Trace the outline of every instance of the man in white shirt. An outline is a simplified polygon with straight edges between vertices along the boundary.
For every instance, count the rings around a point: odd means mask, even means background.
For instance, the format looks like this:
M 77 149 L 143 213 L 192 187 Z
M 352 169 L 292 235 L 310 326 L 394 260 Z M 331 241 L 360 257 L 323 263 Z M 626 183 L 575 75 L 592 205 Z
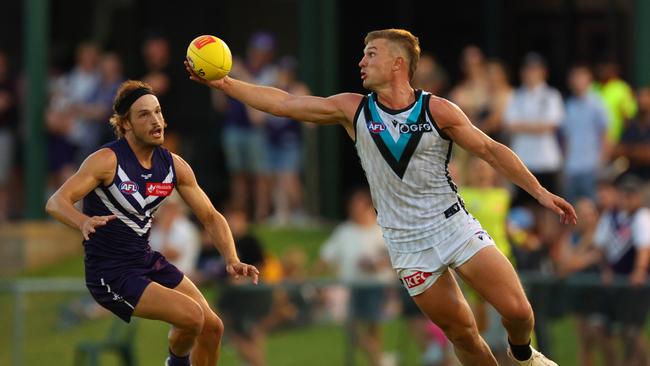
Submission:
M 320 254 L 320 260 L 336 271 L 338 278 L 346 284 L 351 286 L 348 316 L 351 320 L 354 340 L 366 354 L 370 365 L 380 365 L 382 352 L 380 328 L 379 323 L 382 317 L 386 295 L 384 285 L 393 282 L 395 276 L 389 261 L 381 230 L 376 221 L 376 216 L 370 195 L 367 190 L 360 190 L 353 193 L 348 203 L 348 211 L 349 219 L 337 227 L 321 249 Z
M 178 195 L 174 194 L 168 198 L 168 200 L 158 211 L 150 235 L 150 245 L 152 249 L 161 252 L 172 263 L 179 269 L 190 277 L 195 273 L 198 256 L 200 249 L 200 236 L 197 228 L 188 217 L 186 209 L 183 202 L 179 199 Z
M 561 151 L 556 136 L 556 132 L 564 116 L 563 102 L 560 93 L 555 89 L 546 84 L 547 70 L 545 61 L 539 54 L 530 52 L 525 56 L 521 72 L 522 86 L 515 92 L 508 105 L 504 116 L 506 125 L 511 135 L 511 147 L 542 185 L 552 192 L 558 192 L 558 176 L 562 163 Z M 513 202 L 514 206 L 535 202 L 535 200 L 523 190 L 518 187 L 518 192 Z

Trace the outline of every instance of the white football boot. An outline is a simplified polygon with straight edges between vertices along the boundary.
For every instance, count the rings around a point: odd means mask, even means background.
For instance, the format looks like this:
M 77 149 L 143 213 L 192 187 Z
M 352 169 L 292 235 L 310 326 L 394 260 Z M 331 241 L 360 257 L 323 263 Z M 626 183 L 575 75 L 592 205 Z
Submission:
M 517 360 L 513 355 L 509 347 L 508 346 L 507 354 L 517 365 L 526 366 L 558 366 L 558 364 L 549 359 L 540 352 L 531 347 L 532 355 L 528 360 L 522 361 Z

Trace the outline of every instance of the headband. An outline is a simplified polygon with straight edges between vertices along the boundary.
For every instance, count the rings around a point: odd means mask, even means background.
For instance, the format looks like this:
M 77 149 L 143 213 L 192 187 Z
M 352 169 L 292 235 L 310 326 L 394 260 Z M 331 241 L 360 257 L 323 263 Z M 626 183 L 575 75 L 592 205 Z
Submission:
M 154 95 L 153 91 L 151 89 L 143 87 L 138 88 L 133 90 L 126 95 L 122 98 L 115 104 L 114 109 L 117 114 L 122 115 L 126 113 L 134 102 L 142 96 L 149 94 Z

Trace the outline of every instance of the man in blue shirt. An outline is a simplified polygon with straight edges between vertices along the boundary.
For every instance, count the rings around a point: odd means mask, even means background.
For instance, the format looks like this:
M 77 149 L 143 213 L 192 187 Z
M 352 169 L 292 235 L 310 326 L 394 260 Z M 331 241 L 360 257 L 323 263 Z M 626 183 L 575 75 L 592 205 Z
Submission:
M 592 74 L 588 66 L 583 64 L 577 64 L 569 70 L 568 81 L 572 94 L 566 101 L 565 110 L 565 118 L 560 128 L 565 140 L 565 148 L 564 185 L 565 195 L 570 202 L 575 203 L 580 197 L 587 197 L 595 201 L 596 182 L 595 180 L 605 152 L 608 120 L 606 109 L 601 99 L 597 95 L 590 91 L 590 87 L 592 80 Z

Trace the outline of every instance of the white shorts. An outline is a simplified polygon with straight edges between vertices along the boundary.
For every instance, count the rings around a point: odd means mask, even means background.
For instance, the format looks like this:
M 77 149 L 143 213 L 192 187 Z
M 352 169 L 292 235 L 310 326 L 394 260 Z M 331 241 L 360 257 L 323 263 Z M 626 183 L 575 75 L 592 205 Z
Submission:
M 420 294 L 433 285 L 437 278 L 441 276 L 448 267 L 457 268 L 466 262 L 482 249 L 486 247 L 495 245 L 493 239 L 484 230 L 480 229 L 470 235 L 468 239 L 460 241 L 445 243 L 421 251 L 409 253 L 390 252 L 391 260 L 400 280 L 412 297 Z

